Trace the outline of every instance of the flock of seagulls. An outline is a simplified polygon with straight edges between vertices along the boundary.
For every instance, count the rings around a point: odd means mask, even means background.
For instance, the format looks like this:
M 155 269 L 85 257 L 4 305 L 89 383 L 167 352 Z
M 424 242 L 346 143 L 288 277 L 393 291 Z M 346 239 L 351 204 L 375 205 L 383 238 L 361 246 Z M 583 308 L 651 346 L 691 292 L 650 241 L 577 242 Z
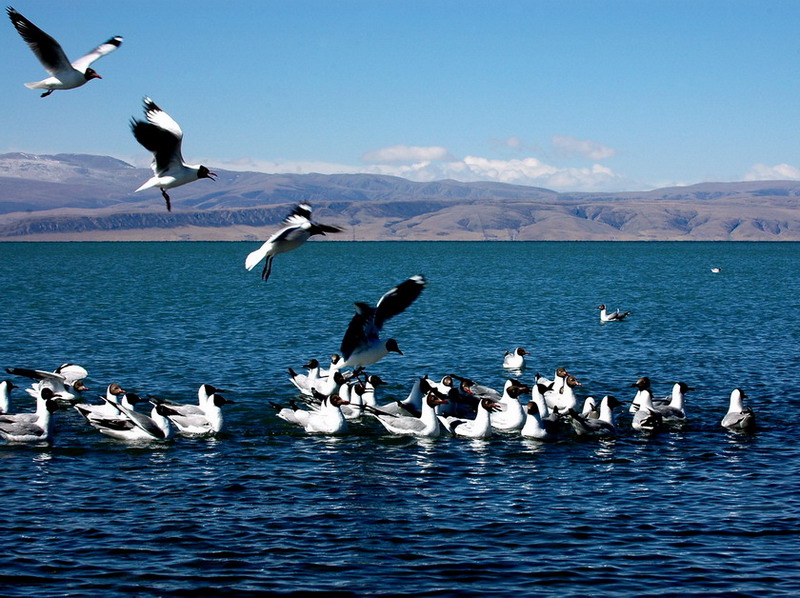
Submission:
M 153 396 L 143 398 L 122 388 L 117 382 L 109 384 L 104 395 L 98 396 L 99 402 L 87 402 L 82 394 L 89 390 L 82 379 L 88 376 L 86 369 L 74 364 L 64 364 L 53 372 L 23 368 L 6 368 L 7 373 L 34 380 L 25 391 L 37 401 L 34 412 L 11 412 L 11 392 L 20 387 L 9 380 L 0 381 L 0 436 L 10 443 L 42 443 L 51 441 L 53 414 L 58 411 L 73 410 L 90 426 L 106 436 L 126 442 L 148 442 L 168 440 L 177 435 L 188 437 L 209 437 L 223 430 L 224 421 L 222 406 L 232 402 L 224 397 L 221 390 L 209 384 L 199 386 L 197 404 L 179 403 Z M 137 410 L 138 404 L 149 404 L 151 408 L 148 414 Z
M 386 383 L 375 375 L 369 375 L 360 367 L 347 372 L 341 369 L 341 355 L 333 354 L 328 370 L 322 370 L 318 360 L 312 359 L 306 364 L 307 374 L 298 374 L 289 367 L 290 379 L 300 394 L 290 400 L 288 405 L 273 404 L 280 419 L 303 428 L 307 434 L 345 435 L 354 426 L 368 426 L 375 422 L 390 435 L 434 438 L 446 435 L 463 438 L 484 439 L 496 434 L 516 435 L 541 441 L 551 441 L 581 437 L 612 438 L 621 433 L 615 410 L 624 404 L 616 396 L 606 395 L 598 402 L 591 396 L 581 402 L 575 392 L 582 384 L 564 368 L 558 368 L 551 380 L 537 374 L 530 386 L 510 377 L 502 389 L 492 389 L 463 376 L 448 374 L 437 383 L 425 376 L 416 379 L 406 398 L 378 402 L 375 390 Z M 638 433 L 651 434 L 662 430 L 679 429 L 689 421 L 685 411 L 685 395 L 695 389 L 682 382 L 674 383 L 670 396 L 654 398 L 649 377 L 641 377 L 630 386 L 636 389 L 628 410 L 631 415 L 630 428 Z M 755 430 L 755 416 L 751 408 L 743 404 L 744 392 L 736 388 L 732 393 L 728 411 L 719 423 L 732 432 L 748 434 Z
M 623 402 L 608 394 L 599 401 L 587 396 L 581 407 L 575 392 L 582 384 L 562 367 L 549 380 L 537 374 L 530 386 L 509 377 L 502 390 L 492 389 L 463 376 L 448 374 L 437 383 L 426 376 L 416 379 L 406 399 L 378 403 L 375 394 L 384 381 L 363 371 L 391 353 L 403 354 L 394 338 L 380 338 L 386 322 L 406 310 L 421 294 L 427 283 L 422 275 L 414 275 L 383 294 L 374 306 L 360 301 L 327 370 L 314 358 L 307 363 L 304 376 L 289 368 L 290 380 L 299 393 L 287 406 L 275 405 L 279 418 L 312 434 L 343 434 L 353 424 L 373 421 L 389 434 L 432 438 L 445 434 L 466 438 L 487 438 L 494 433 L 513 434 L 544 441 L 577 436 L 612 437 L 618 434 L 615 411 Z M 176 436 L 203 437 L 220 433 L 224 424 L 222 407 L 229 402 L 214 385 L 201 384 L 196 403 L 179 403 L 152 396 L 142 398 L 112 382 L 97 403 L 84 401 L 86 369 L 74 364 L 65 364 L 53 371 L 7 367 L 7 373 L 34 380 L 25 391 L 37 401 L 35 411 L 13 413 L 10 395 L 17 386 L 10 380 L 0 381 L 0 436 L 12 443 L 49 442 L 53 413 L 72 409 L 99 433 L 125 442 L 164 441 Z M 143 98 L 145 120 L 131 119 L 130 125 L 134 138 L 153 155 L 153 176 L 135 191 L 158 188 L 171 212 L 171 200 L 167 190 L 204 178 L 214 180 L 217 175 L 204 165 L 187 165 L 182 156 L 183 131 L 178 123 L 148 97 Z M 124 38 L 116 35 L 71 63 L 57 41 L 11 7 L 6 10 L 11 22 L 50 76 L 26 86 L 48 96 L 57 90 L 73 89 L 101 76 L 89 65 L 120 47 Z M 244 259 L 248 272 L 264 261 L 260 279 L 268 281 L 275 256 L 298 248 L 313 236 L 342 232 L 341 228 L 313 221 L 311 206 L 300 203 L 284 220 L 285 226 Z M 685 424 L 684 396 L 693 389 L 681 381 L 674 385 L 670 397 L 653 398 L 650 379 L 644 376 L 631 385 L 637 389 L 629 408 L 632 430 L 648 433 Z M 720 425 L 731 431 L 750 434 L 756 427 L 753 409 L 744 405 L 745 393 L 737 388 L 731 394 L 729 408 Z M 529 352 L 518 346 L 503 356 L 503 368 L 520 376 Z M 632 312 L 608 311 L 604 304 L 598 306 L 601 322 L 623 322 Z M 136 408 L 148 404 L 149 412 Z

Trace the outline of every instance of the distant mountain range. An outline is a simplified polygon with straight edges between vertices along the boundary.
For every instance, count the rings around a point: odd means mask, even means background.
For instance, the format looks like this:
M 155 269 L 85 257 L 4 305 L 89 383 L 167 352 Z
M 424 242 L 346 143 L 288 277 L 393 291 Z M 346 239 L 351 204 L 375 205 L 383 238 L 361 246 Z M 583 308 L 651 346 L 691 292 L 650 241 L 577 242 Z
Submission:
M 294 203 L 310 202 L 318 220 L 346 228 L 346 232 L 329 238 L 340 240 L 705 240 L 800 241 L 800 181 L 763 181 L 728 183 L 708 183 L 643 192 L 605 193 L 560 193 L 542 188 L 487 182 L 462 183 L 450 180 L 420 183 L 396 177 L 364 174 L 271 174 L 217 170 L 218 181 L 202 180 L 171 191 L 173 212 L 168 213 L 158 189 L 132 193 L 152 172 L 106 156 L 64 154 L 62 155 L 0 154 L 0 240 L 263 240 L 277 228 Z

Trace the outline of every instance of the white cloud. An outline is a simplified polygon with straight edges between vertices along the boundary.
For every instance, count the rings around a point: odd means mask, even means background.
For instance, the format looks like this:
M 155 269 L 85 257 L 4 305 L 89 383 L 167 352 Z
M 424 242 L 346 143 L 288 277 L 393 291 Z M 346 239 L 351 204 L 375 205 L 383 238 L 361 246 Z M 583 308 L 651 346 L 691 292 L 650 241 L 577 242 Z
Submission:
M 504 160 L 475 156 L 468 156 L 463 159 L 454 159 L 438 161 L 426 160 L 405 164 L 390 163 L 353 165 L 310 161 L 261 160 L 249 158 L 226 160 L 203 159 L 198 161 L 213 168 L 237 171 L 251 171 L 271 173 L 293 173 L 300 174 L 315 173 L 328 174 L 363 173 L 396 176 L 419 182 L 428 182 L 446 179 L 451 179 L 463 182 L 492 181 L 521 185 L 544 187 L 560 191 L 617 191 L 638 189 L 642 186 L 619 175 L 609 168 L 598 164 L 583 168 L 559 167 L 547 164 L 535 158 Z
M 553 136 L 551 142 L 559 155 L 563 157 L 574 157 L 581 156 L 586 157 L 592 160 L 602 160 L 610 158 L 616 154 L 616 150 L 612 148 L 595 141 L 578 139 L 570 136 Z
M 446 148 L 439 146 L 416 146 L 396 145 L 367 152 L 362 155 L 361 159 L 366 162 L 382 162 L 395 163 L 448 160 L 453 158 L 449 153 Z
M 748 181 L 767 180 L 800 180 L 800 169 L 784 163 L 772 166 L 761 164 L 757 164 L 751 167 L 751 170 L 745 175 L 744 179 Z

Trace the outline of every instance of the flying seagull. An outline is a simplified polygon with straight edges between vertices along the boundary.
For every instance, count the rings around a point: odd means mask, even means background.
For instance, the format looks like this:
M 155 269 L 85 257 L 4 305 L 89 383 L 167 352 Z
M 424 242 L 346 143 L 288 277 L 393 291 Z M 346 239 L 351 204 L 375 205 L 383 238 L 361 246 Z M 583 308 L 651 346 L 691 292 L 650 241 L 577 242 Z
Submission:
M 267 281 L 271 273 L 272 261 L 276 255 L 290 251 L 297 248 L 314 235 L 341 232 L 341 228 L 318 223 L 311 220 L 311 206 L 307 204 L 298 204 L 283 222 L 288 225 L 271 236 L 260 248 L 250 253 L 246 259 L 245 266 L 247 270 L 252 270 L 262 259 L 266 259 L 261 275 L 262 280 Z
M 355 303 L 356 313 L 351 320 L 341 343 L 340 352 L 342 356 L 341 367 L 361 367 L 373 364 L 391 352 L 402 354 L 395 339 L 391 338 L 384 342 L 378 337 L 386 321 L 402 312 L 414 302 L 426 285 L 425 279 L 420 275 L 415 275 L 390 290 L 382 296 L 375 307 L 359 302 Z
M 218 175 L 202 165 L 187 165 L 183 160 L 181 152 L 183 133 L 177 122 L 159 107 L 150 98 L 144 97 L 144 109 L 147 122 L 133 119 L 130 124 L 133 134 L 139 143 L 155 155 L 151 165 L 154 175 L 136 190 L 136 192 L 155 187 L 159 187 L 166 202 L 167 210 L 171 211 L 170 198 L 166 190 L 203 178 L 213 179 Z
M 31 89 L 47 89 L 40 97 L 46 97 L 56 90 L 77 88 L 83 85 L 91 79 L 101 78 L 94 69 L 89 67 L 93 62 L 118 48 L 124 39 L 120 36 L 113 37 L 95 48 L 87 54 L 71 63 L 58 42 L 31 22 L 12 7 L 7 7 L 7 13 L 15 28 L 37 57 L 45 69 L 51 76 L 40 81 L 24 84 Z

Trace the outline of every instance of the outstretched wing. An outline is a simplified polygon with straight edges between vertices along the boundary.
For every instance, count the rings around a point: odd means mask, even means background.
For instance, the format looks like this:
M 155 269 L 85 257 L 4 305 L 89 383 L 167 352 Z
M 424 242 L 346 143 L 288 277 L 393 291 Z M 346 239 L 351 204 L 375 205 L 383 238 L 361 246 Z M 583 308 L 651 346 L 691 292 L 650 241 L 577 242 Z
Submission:
M 340 345 L 340 351 L 342 358 L 346 361 L 358 347 L 368 344 L 369 339 L 377 339 L 379 330 L 374 323 L 375 308 L 363 303 L 355 303 L 356 313 L 351 320 Z
M 394 316 L 402 312 L 412 304 L 421 293 L 427 283 L 422 275 L 415 275 L 395 287 L 383 295 L 376 305 L 374 316 L 374 326 L 378 331 L 382 329 L 384 323 Z
M 12 23 L 18 32 L 42 64 L 46 71 L 52 75 L 70 68 L 70 63 L 59 43 L 11 7 L 7 7 L 7 13 Z
M 84 72 L 93 62 L 117 49 L 122 43 L 124 39 L 120 36 L 115 36 L 101 44 L 85 55 L 72 62 L 72 67 L 81 72 Z
M 62 374 L 55 372 L 51 372 L 26 368 L 15 368 L 7 367 L 6 370 L 9 374 L 22 376 L 38 380 L 49 380 L 64 383 L 66 379 Z
M 183 133 L 178 123 L 162 110 L 149 98 L 144 97 L 145 115 L 148 122 L 131 119 L 131 129 L 136 139 L 141 145 L 154 154 L 155 170 L 157 174 L 167 169 L 173 163 L 182 164 L 181 145 Z

